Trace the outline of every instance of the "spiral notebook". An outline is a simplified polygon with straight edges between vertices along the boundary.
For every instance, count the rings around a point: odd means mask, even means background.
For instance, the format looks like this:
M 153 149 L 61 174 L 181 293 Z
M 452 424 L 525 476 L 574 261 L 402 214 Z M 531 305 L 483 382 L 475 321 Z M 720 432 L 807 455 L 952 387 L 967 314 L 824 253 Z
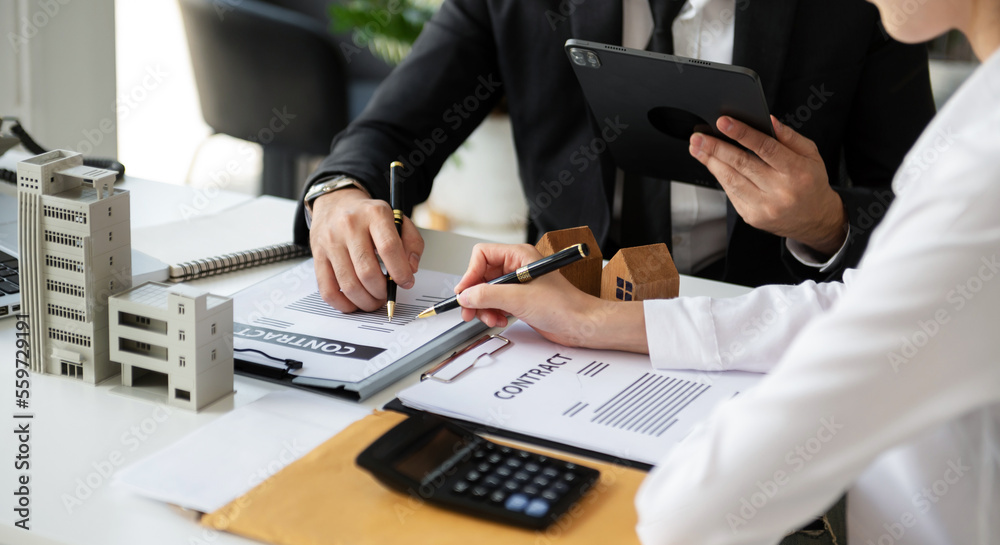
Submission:
M 156 248 L 156 255 L 163 261 L 174 264 L 169 267 L 169 282 L 181 282 L 216 275 L 309 255 L 309 248 L 292 243 L 292 221 L 288 222 L 287 229 L 268 229 L 258 219 L 264 217 L 292 217 L 296 203 L 288 200 L 262 196 L 218 213 L 204 216 L 195 215 L 185 222 L 134 230 L 132 234 L 133 245 L 142 248 Z M 220 225 L 231 226 L 221 230 Z

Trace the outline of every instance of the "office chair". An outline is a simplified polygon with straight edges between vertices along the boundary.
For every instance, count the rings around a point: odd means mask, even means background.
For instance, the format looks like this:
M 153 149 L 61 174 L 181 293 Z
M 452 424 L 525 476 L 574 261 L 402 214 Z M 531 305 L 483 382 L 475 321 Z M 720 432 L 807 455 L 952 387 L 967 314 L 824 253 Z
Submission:
M 263 151 L 262 194 L 296 198 L 306 174 L 304 159 L 327 154 L 333 137 L 364 107 L 374 90 L 391 68 L 365 50 L 355 53 L 347 63 L 341 50 L 341 43 L 351 44 L 349 36 L 330 35 L 325 0 L 239 0 L 179 0 L 187 36 L 203 117 L 213 131 L 261 144 Z

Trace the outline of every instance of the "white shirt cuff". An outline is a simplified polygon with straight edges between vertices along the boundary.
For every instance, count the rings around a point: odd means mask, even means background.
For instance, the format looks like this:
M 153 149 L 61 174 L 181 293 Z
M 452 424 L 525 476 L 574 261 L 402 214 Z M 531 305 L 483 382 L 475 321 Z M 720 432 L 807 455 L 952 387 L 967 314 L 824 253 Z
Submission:
M 681 297 L 672 299 L 646 300 L 643 305 L 648 348 L 653 367 L 657 369 L 721 370 L 721 361 L 711 305 L 712 301 L 709 297 Z
M 821 262 L 816 252 L 804 244 L 795 240 L 786 238 L 785 243 L 786 247 L 793 257 L 802 264 L 811 267 L 819 269 L 819 272 L 825 273 L 831 269 L 840 259 L 843 255 L 851 237 L 850 227 L 842 245 L 835 254 L 825 261 Z

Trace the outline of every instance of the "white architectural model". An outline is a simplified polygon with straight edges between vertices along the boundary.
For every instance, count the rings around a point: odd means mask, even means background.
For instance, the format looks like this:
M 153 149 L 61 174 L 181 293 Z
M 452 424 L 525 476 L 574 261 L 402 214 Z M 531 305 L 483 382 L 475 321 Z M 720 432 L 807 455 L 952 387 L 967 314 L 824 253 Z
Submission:
M 128 191 L 113 188 L 116 172 L 83 166 L 82 156 L 74 152 L 55 150 L 18 163 L 19 256 L 23 314 L 28 316 L 30 349 L 29 360 L 32 371 L 66 376 L 95 384 L 117 373 L 119 368 L 109 361 L 107 305 L 108 296 L 131 288 L 130 207 Z
M 232 346 L 233 330 L 233 303 L 231 299 L 206 293 L 184 285 L 148 282 L 109 299 L 111 359 L 121 364 L 122 384 L 130 387 L 143 374 L 151 372 L 167 375 L 167 404 L 183 408 L 198 410 L 232 392 L 234 362 Z

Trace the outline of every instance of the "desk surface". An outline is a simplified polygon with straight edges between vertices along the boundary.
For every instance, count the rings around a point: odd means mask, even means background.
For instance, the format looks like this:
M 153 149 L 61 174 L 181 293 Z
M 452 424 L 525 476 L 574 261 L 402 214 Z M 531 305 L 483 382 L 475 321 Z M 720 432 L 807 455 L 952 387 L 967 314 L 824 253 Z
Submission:
M 0 503 L 0 544 L 148 545 L 247 544 L 255 542 L 200 527 L 192 513 L 134 495 L 110 484 L 112 472 L 155 452 L 228 411 L 285 387 L 237 376 L 235 380 L 236 395 L 196 414 L 176 409 L 167 414 L 157 405 L 108 393 L 118 382 L 113 379 L 95 387 L 54 376 L 33 375 L 31 381 L 31 498 L 31 532 L 13 528 L 15 475 L 13 464 L 16 440 L 3 439 L 0 454 L 0 490 L 7 490 Z M 133 228 L 160 225 L 167 229 L 172 222 L 183 221 L 190 213 L 211 214 L 247 201 L 251 197 L 222 191 L 206 191 L 139 180 L 127 180 L 122 186 L 132 191 Z M 422 266 L 457 274 L 464 272 L 474 239 L 449 233 L 425 231 L 426 248 Z M 15 319 L 0 320 L 0 390 L 7 408 L 0 415 L 10 426 L 14 426 L 14 389 Z M 191 282 L 197 287 L 227 296 L 291 265 L 287 262 Z M 680 294 L 725 297 L 746 293 L 745 288 L 683 276 Z M 417 372 L 364 402 L 363 406 L 377 409 L 393 398 L 396 392 L 417 382 Z M 289 228 L 295 204 L 288 200 L 287 216 L 263 218 L 277 229 Z M 137 248 L 156 257 L 156 248 Z M 0 191 L 10 191 L 9 185 L 0 183 Z

